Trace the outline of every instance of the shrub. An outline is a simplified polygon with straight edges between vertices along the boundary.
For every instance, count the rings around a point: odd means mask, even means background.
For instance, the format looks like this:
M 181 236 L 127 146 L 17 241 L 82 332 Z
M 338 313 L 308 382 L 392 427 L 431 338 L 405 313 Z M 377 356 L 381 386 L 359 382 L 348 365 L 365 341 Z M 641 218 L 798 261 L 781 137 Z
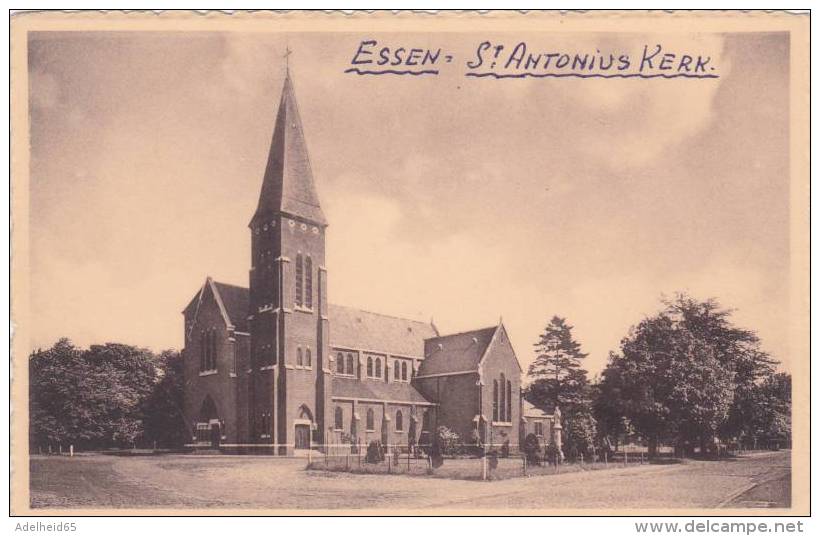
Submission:
M 366 463 L 370 463 L 373 464 L 382 462 L 384 459 L 383 451 L 380 442 L 374 440 L 369 443 L 367 450 L 365 459 Z
M 444 426 L 438 427 L 438 444 L 442 455 L 449 456 L 458 454 L 461 450 L 462 442 L 459 434 Z
M 535 434 L 530 433 L 525 438 L 523 448 L 528 465 L 541 465 L 541 447 L 538 439 Z
M 504 458 L 508 458 L 510 455 L 510 443 L 508 439 L 503 442 L 503 443 L 501 447 L 501 457 Z

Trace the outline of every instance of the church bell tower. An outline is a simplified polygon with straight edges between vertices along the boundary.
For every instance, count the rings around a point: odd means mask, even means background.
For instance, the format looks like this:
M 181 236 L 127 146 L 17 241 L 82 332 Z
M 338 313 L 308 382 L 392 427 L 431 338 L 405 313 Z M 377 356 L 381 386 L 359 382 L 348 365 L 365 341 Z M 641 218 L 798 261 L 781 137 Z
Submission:
M 328 336 L 327 276 L 325 268 L 325 238 L 327 223 L 319 202 L 292 82 L 287 71 L 282 90 L 258 205 L 249 225 L 252 238 L 250 278 L 249 318 L 251 349 L 248 397 L 248 426 L 251 443 L 276 444 L 274 451 L 282 454 L 321 445 L 326 425 L 330 398 L 330 374 Z

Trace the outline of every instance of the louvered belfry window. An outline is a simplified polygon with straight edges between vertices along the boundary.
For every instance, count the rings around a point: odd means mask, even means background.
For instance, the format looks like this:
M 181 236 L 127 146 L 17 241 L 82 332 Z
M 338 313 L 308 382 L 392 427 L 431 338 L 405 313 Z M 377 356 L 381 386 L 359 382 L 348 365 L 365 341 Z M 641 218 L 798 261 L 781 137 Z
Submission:
M 313 309 L 313 282 L 312 275 L 313 271 L 312 266 L 312 260 L 310 256 L 306 256 L 304 260 L 304 306 L 309 309 Z
M 303 257 L 301 253 L 296 255 L 295 274 L 295 305 L 301 307 L 303 304 L 303 280 L 304 276 L 303 269 Z

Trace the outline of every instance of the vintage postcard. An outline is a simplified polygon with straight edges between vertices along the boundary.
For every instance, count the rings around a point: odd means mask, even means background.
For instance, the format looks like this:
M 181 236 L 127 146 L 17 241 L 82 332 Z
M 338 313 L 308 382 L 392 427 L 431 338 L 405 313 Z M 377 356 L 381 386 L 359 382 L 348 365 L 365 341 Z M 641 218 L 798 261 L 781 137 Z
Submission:
M 17 515 L 346 514 L 807 515 L 809 507 L 809 15 L 784 12 L 234 12 L 79 12 L 20 12 L 11 16 L 12 192 L 12 512 Z

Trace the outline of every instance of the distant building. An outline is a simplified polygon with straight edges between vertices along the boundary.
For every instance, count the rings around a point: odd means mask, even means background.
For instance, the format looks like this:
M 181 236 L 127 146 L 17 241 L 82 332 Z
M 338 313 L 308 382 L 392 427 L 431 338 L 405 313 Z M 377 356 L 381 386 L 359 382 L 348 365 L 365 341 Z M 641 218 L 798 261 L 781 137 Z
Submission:
M 522 399 L 522 427 L 521 436 L 525 437 L 530 434 L 534 434 L 543 445 L 554 443 L 559 450 L 562 446 L 562 439 L 560 417 L 557 419 L 555 414 L 548 413 L 540 409 L 529 402 Z
M 328 224 L 319 203 L 290 75 L 285 79 L 259 201 L 249 225 L 252 239 L 250 282 L 248 289 L 207 279 L 184 310 L 185 330 L 185 413 L 194 444 L 287 453 L 339 443 L 380 441 L 384 444 L 406 445 L 419 439 L 421 433 L 443 425 L 457 432 L 465 442 L 518 444 L 521 421 L 521 368 L 503 324 L 443 337 L 432 324 L 328 304 L 325 246 Z

